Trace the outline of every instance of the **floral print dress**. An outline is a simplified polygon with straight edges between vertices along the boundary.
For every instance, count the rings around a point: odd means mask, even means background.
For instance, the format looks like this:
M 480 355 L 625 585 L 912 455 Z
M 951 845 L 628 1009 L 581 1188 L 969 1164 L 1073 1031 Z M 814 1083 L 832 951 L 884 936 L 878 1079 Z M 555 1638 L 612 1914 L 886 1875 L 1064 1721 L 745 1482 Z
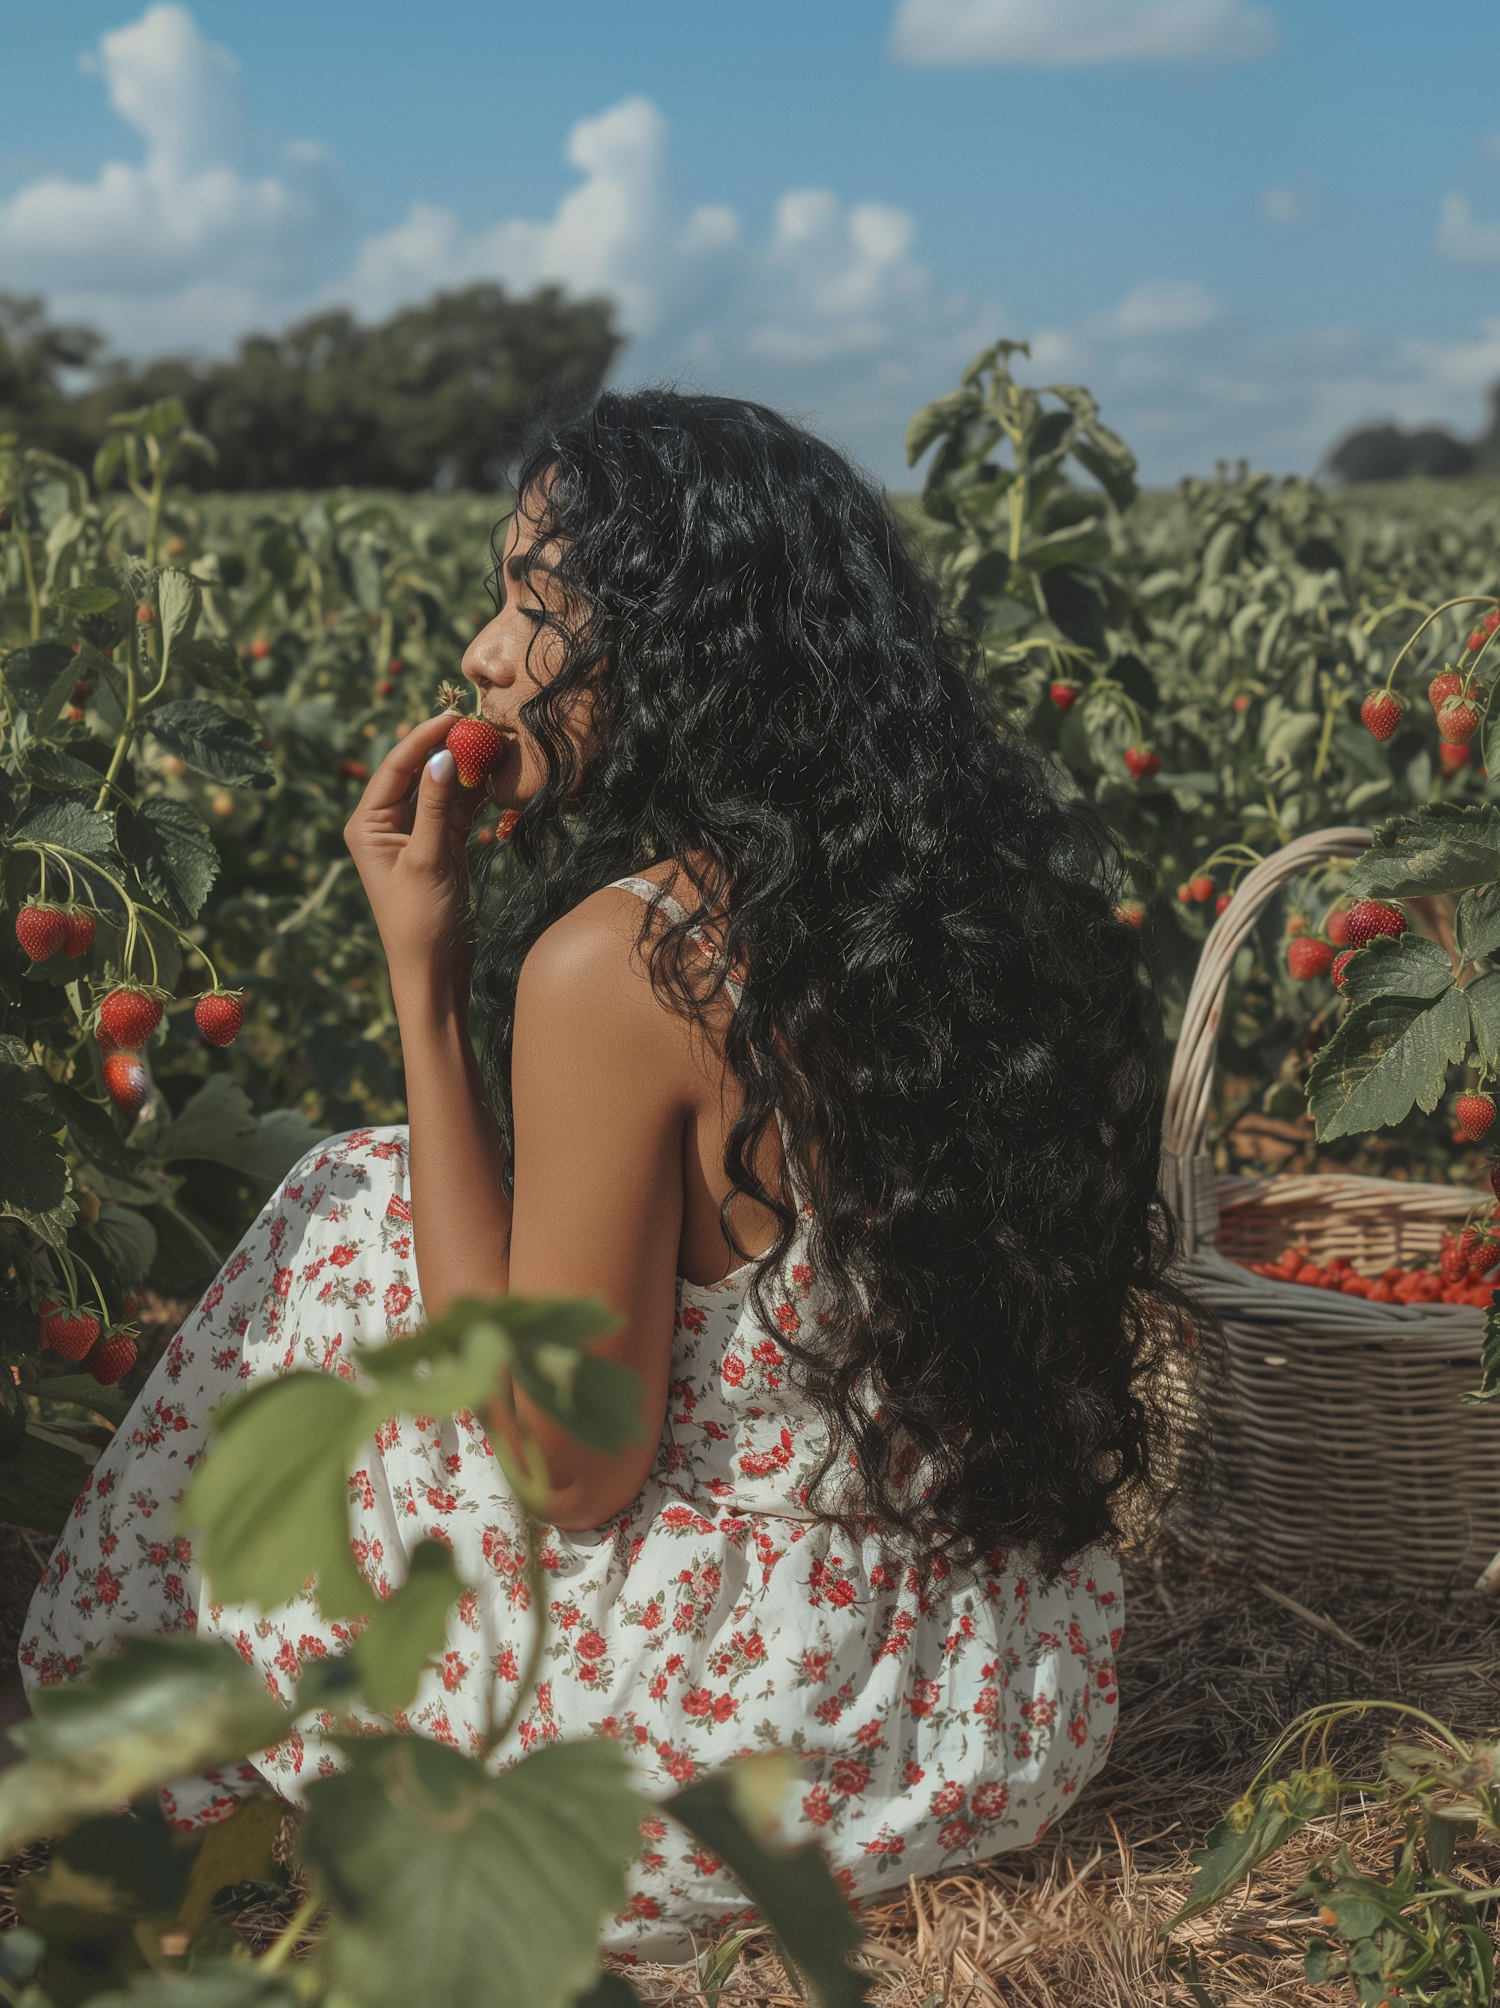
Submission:
M 1113 1559 L 1093 1549 L 1047 1580 L 1018 1551 L 973 1574 L 917 1558 L 879 1530 L 855 1535 L 811 1516 L 803 1492 L 823 1449 L 822 1426 L 791 1385 L 781 1342 L 816 1322 L 819 1282 L 796 1242 L 768 1294 L 774 1326 L 759 1323 L 750 1292 L 752 1264 L 711 1286 L 679 1281 L 669 1401 L 658 1454 L 642 1493 L 614 1521 L 591 1533 L 543 1532 L 548 1640 L 542 1677 L 499 1764 L 551 1739 L 610 1736 L 631 1751 L 645 1791 L 659 1795 L 739 1755 L 788 1750 L 804 1762 L 787 1826 L 819 1839 L 852 1900 L 1034 1841 L 1104 1760 L 1114 1732 L 1122 1592 Z M 28 1684 L 68 1680 L 124 1633 L 188 1630 L 229 1639 L 277 1697 L 292 1703 L 302 1666 L 345 1647 L 349 1634 L 304 1598 L 268 1614 L 215 1602 L 173 1512 L 217 1403 L 241 1385 L 300 1368 L 351 1375 L 358 1352 L 420 1327 L 404 1129 L 386 1127 L 330 1139 L 295 1166 L 170 1346 L 86 1485 L 29 1610 L 19 1657 Z M 357 1560 L 378 1593 L 389 1595 L 421 1540 L 442 1538 L 471 1588 L 453 1609 L 446 1650 L 395 1725 L 467 1749 L 479 1747 L 494 1704 L 514 1694 L 533 1620 L 524 1575 L 524 1525 L 477 1419 L 412 1415 L 386 1425 L 349 1474 L 351 1528 Z M 627 1906 L 605 1938 L 613 1951 L 671 1960 L 744 1918 L 749 1905 L 729 1873 L 681 1828 L 649 1819 Z M 289 1799 L 336 1761 L 308 1716 L 288 1737 L 233 1773 L 182 1781 L 166 1796 L 169 1815 L 185 1826 L 220 1819 L 263 1780 Z

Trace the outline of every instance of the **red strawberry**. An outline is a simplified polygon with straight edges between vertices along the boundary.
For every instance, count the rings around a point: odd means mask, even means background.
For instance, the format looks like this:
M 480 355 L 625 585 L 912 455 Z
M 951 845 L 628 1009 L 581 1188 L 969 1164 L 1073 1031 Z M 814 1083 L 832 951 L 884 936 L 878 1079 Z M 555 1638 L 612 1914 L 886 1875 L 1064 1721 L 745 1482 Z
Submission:
M 1191 880 L 1189 888 L 1192 899 L 1197 903 L 1206 903 L 1213 898 L 1216 890 L 1214 880 L 1206 875 L 1198 875 Z
M 1293 978 L 1302 981 L 1320 978 L 1328 973 L 1332 960 L 1333 952 L 1329 943 L 1317 937 L 1304 935 L 1293 940 L 1287 950 L 1287 967 Z
M 1335 987 L 1340 988 L 1344 987 L 1346 969 L 1356 950 L 1346 950 L 1336 956 L 1331 967 L 1331 976 Z
M 1215 903 L 1215 914 L 1221 917 L 1233 901 L 1233 893 L 1227 891 L 1219 895 Z
M 162 1002 L 143 989 L 132 984 L 113 989 L 105 998 L 99 1010 L 99 1025 L 109 1036 L 117 1048 L 134 1050 L 144 1045 L 161 1022 L 163 1011 Z
M 204 1041 L 216 1047 L 227 1047 L 242 1029 L 244 1014 L 240 995 L 217 989 L 200 998 L 194 1009 L 194 1017 Z
M 69 959 L 76 959 L 87 953 L 93 945 L 96 934 L 95 917 L 89 912 L 76 908 L 69 908 L 65 914 L 67 932 L 64 944 L 64 954 Z
M 1459 1239 L 1451 1235 L 1443 1235 L 1439 1269 L 1444 1283 L 1455 1284 L 1467 1279 L 1469 1271 L 1468 1252 Z M 1472 1234 L 1472 1229 L 1465 1229 L 1465 1237 Z
M 105 1088 L 116 1107 L 126 1116 L 134 1116 L 145 1104 L 151 1093 L 150 1077 L 138 1053 L 131 1051 L 113 1051 L 104 1059 L 102 1070 Z
M 506 841 L 512 836 L 521 819 L 520 812 L 512 807 L 501 811 L 494 830 L 494 839 L 501 842 Z
M 1500 1162 L 1492 1165 L 1490 1173 L 1491 1188 L 1497 1198 L 1500 1198 Z
M 1179 903 L 1186 905 L 1192 903 L 1192 892 L 1189 882 L 1182 882 L 1176 889 L 1175 896 Z
M 1487 1093 L 1469 1092 L 1458 1095 L 1454 1103 L 1454 1116 L 1464 1141 L 1478 1142 L 1488 1132 L 1495 1118 L 1495 1103 Z
M 1484 631 L 1487 635 L 1495 632 L 1496 628 L 1500 626 L 1500 608 L 1492 607 L 1486 615 L 1482 624 Z
M 1125 900 L 1115 910 L 1115 917 L 1118 921 L 1131 926 L 1139 931 L 1143 928 L 1147 910 L 1141 902 L 1134 900 Z
M 138 1350 L 135 1340 L 127 1331 L 112 1331 L 102 1343 L 94 1347 L 87 1358 L 88 1372 L 102 1385 L 113 1385 L 137 1363 Z
M 1344 947 L 1347 939 L 1347 911 L 1333 908 L 1325 918 L 1324 931 L 1327 938 L 1335 947 Z
M 68 932 L 67 916 L 62 909 L 51 905 L 32 902 L 21 908 L 15 919 L 15 931 L 18 942 L 33 963 L 44 962 L 64 948 Z
M 486 721 L 476 717 L 460 717 L 447 734 L 446 747 L 453 755 L 460 785 L 466 788 L 479 787 L 501 753 L 504 741 L 500 732 Z
M 1080 694 L 1081 687 L 1075 682 L 1068 680 L 1058 680 L 1050 684 L 1049 691 L 1050 700 L 1057 709 L 1065 711 L 1070 709 Z
M 382 698 L 388 697 L 392 694 L 395 687 L 392 681 L 386 677 L 378 681 L 376 685 L 376 695 Z
M 92 693 L 92 686 L 88 681 L 79 680 L 73 687 L 70 699 L 71 704 L 76 707 L 86 705 Z
M 1446 699 L 1438 710 L 1437 719 L 1439 732 L 1443 739 L 1453 744 L 1462 744 L 1471 739 L 1479 727 L 1481 715 L 1478 708 L 1471 699 L 1455 696 Z
M 1482 647 L 1486 639 L 1485 631 L 1481 628 L 1477 628 L 1469 634 L 1466 646 L 1470 653 L 1477 653 Z
M 389 661 L 387 674 L 391 677 L 398 677 L 404 673 L 406 666 L 402 658 L 396 657 Z
M 272 647 L 268 640 L 261 638 L 251 643 L 250 654 L 253 660 L 263 660 L 272 654 Z
M 1450 778 L 1464 768 L 1469 762 L 1472 756 L 1472 748 L 1466 744 L 1443 743 L 1439 748 L 1440 764 L 1443 775 Z
M 1159 754 L 1154 749 L 1131 746 L 1125 750 L 1124 760 L 1128 771 L 1136 781 L 1151 779 L 1160 771 L 1161 763 Z
M 1443 702 L 1448 698 L 1459 694 L 1463 686 L 1463 676 L 1455 670 L 1445 670 L 1434 676 L 1428 685 L 1428 695 L 1434 711 L 1438 710 Z
M 60 1301 L 44 1299 L 38 1308 L 38 1334 L 42 1344 L 68 1358 L 76 1360 L 85 1358 L 99 1334 L 99 1321 L 94 1315 Z
M 1400 724 L 1403 713 L 1403 703 L 1391 690 L 1374 690 L 1367 695 L 1361 707 L 1361 719 L 1366 728 L 1377 741 L 1387 741 L 1392 737 Z
M 1500 1260 L 1500 1243 L 1491 1224 L 1477 1227 L 1471 1225 L 1463 1230 L 1458 1243 L 1468 1275 L 1476 1279 L 1480 1278 Z
M 340 762 L 337 770 L 340 776 L 363 783 L 369 779 L 368 768 L 362 763 L 352 758 Z
M 1380 901 L 1367 899 L 1357 902 L 1348 912 L 1346 924 L 1346 939 L 1352 949 L 1363 949 L 1374 939 L 1383 936 L 1400 937 L 1407 929 L 1406 918 L 1402 909 Z

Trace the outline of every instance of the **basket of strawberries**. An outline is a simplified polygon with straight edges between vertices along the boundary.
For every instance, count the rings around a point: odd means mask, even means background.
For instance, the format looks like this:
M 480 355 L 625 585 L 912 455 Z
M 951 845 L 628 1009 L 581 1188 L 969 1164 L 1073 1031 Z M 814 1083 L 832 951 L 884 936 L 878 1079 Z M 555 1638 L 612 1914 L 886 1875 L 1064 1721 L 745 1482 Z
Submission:
M 1428 1586 L 1471 1582 L 1500 1552 L 1500 1408 L 1465 1403 L 1479 1379 L 1486 1308 L 1500 1279 L 1500 1219 L 1490 1190 L 1335 1174 L 1217 1177 L 1207 1143 L 1217 1036 L 1236 956 L 1280 887 L 1320 865 L 1364 853 L 1372 839 L 1366 828 L 1342 828 L 1302 836 L 1250 870 L 1210 932 L 1189 998 L 1168 1087 L 1163 1136 L 1163 1188 L 1178 1219 L 1184 1283 L 1217 1321 L 1221 1350 L 1206 1349 L 1191 1413 L 1206 1483 L 1193 1521 L 1180 1535 L 1219 1559 L 1266 1574 L 1329 1571 Z M 1349 913 L 1346 958 L 1379 934 L 1404 932 L 1408 918 L 1398 902 L 1367 901 Z M 1470 1137 L 1493 1119 L 1493 1105 L 1480 1093 L 1455 1112 Z

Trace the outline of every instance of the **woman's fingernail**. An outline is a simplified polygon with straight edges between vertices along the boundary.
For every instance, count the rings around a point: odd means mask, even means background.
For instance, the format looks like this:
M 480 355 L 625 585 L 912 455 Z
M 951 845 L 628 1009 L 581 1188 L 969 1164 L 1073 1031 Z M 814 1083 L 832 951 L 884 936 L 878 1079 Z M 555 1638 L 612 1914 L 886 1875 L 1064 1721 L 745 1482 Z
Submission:
M 437 783 L 447 783 L 453 778 L 455 771 L 454 755 L 445 747 L 431 756 L 427 763 L 427 773 L 430 779 Z

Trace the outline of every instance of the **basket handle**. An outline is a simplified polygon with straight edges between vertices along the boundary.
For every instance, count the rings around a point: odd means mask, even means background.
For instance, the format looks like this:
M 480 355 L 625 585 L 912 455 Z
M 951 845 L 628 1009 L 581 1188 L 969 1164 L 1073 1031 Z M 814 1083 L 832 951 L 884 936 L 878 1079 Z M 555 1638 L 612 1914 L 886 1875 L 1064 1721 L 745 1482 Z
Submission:
M 1186 1005 L 1168 1082 L 1163 1127 L 1163 1150 L 1179 1160 L 1193 1159 L 1205 1151 L 1218 1033 L 1234 961 L 1272 896 L 1287 882 L 1324 861 L 1363 853 L 1372 841 L 1371 829 L 1348 825 L 1310 833 L 1277 850 L 1250 871 L 1208 934 Z

